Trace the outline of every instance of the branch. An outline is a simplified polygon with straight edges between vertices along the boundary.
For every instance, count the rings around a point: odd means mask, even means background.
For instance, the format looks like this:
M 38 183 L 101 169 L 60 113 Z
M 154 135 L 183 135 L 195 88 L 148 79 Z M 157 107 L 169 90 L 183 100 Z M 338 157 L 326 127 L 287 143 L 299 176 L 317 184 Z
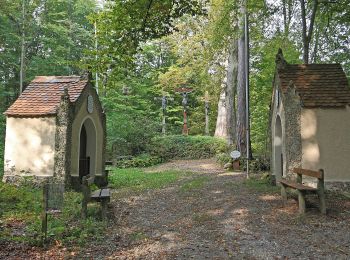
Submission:
M 152 6 L 153 0 L 149 0 L 149 3 L 148 3 L 146 15 L 143 21 L 142 30 L 144 33 L 145 31 L 145 30 L 148 17 L 149 18 L 151 6 Z
M 311 16 L 310 20 L 310 24 L 308 33 L 307 38 L 308 44 L 311 40 L 311 39 L 313 31 L 314 23 L 317 11 L 318 5 L 318 0 L 314 0 L 313 3 L 313 7 Z

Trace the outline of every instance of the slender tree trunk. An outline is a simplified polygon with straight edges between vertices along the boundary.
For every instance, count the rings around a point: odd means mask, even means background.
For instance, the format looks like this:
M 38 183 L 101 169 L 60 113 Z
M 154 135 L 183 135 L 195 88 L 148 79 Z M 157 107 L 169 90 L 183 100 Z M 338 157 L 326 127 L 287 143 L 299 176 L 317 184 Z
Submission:
M 209 128 L 209 113 L 210 109 L 209 100 L 209 94 L 207 90 L 205 93 L 205 135 L 209 136 L 210 135 Z
M 22 0 L 22 25 L 21 48 L 20 67 L 20 86 L 19 93 L 20 95 L 23 91 L 24 73 L 25 52 L 25 0 Z
M 245 66 L 246 68 L 245 59 L 245 52 L 244 29 L 244 16 L 246 9 L 243 2 L 241 8 L 241 12 L 239 22 L 239 31 L 241 36 L 238 40 L 238 63 L 237 86 L 237 124 L 236 128 L 237 144 L 237 148 L 241 153 L 245 155 L 247 146 L 246 143 L 246 89 Z
M 283 15 L 284 27 L 284 32 L 285 36 L 287 36 L 289 35 L 289 31 L 292 15 L 293 0 L 282 0 Z
M 237 79 L 238 51 L 237 40 L 233 39 L 231 44 L 229 48 L 228 60 L 226 86 L 226 90 L 225 101 L 226 105 L 227 135 L 227 139 L 228 145 L 232 145 L 235 143 L 236 129 L 236 120 L 235 99 Z
M 311 42 L 314 24 L 315 19 L 317 10 L 318 8 L 318 0 L 313 0 L 313 5 L 311 13 L 309 28 L 307 28 L 307 23 L 305 0 L 300 0 L 301 6 L 301 10 L 302 30 L 303 50 L 303 62 L 308 65 L 309 61 L 310 43 Z
M 245 58 L 244 37 L 242 36 L 238 41 L 238 64 L 237 87 L 237 127 L 236 131 L 237 141 L 237 148 L 242 154 L 246 154 L 246 108 L 245 110 L 246 105 L 245 80 L 246 82 L 245 75 Z
M 226 99 L 226 95 L 225 84 L 223 84 L 222 87 L 218 103 L 218 114 L 217 119 L 215 132 L 214 136 L 217 137 L 221 137 L 226 138 L 227 136 L 227 113 L 225 101 Z
M 317 63 L 318 57 L 318 52 L 319 36 L 319 31 L 320 30 L 316 29 L 314 43 L 314 47 L 312 57 L 312 61 L 313 63 Z

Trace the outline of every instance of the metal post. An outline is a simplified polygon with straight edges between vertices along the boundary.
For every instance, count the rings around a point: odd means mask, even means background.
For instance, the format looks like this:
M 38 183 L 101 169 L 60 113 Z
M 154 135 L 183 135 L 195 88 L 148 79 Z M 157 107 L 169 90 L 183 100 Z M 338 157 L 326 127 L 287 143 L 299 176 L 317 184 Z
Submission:
M 250 123 L 249 102 L 249 31 L 247 7 L 246 6 L 245 15 L 245 68 L 246 88 L 246 147 L 247 155 L 246 153 L 247 163 L 247 178 L 249 178 L 249 172 L 250 142 Z

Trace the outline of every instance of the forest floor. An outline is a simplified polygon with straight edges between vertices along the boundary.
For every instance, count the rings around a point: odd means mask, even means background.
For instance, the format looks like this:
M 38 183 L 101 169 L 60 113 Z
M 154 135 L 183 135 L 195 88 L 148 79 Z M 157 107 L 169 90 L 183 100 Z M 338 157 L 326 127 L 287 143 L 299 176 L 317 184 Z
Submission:
M 327 196 L 327 216 L 322 216 L 317 209 L 317 199 L 310 198 L 306 216 L 298 216 L 297 202 L 291 198 L 283 208 L 278 188 L 270 186 L 259 179 L 247 180 L 244 173 L 225 172 L 212 160 L 194 160 L 192 161 L 176 161 L 146 169 L 150 172 L 172 169 L 188 172 L 184 177 L 164 188 L 139 192 L 114 191 L 109 208 L 109 219 L 107 235 L 101 240 L 92 240 L 83 248 L 71 248 L 57 245 L 46 251 L 27 250 L 28 258 L 41 257 L 55 259 L 216 259 L 350 259 L 350 199 L 331 192 Z

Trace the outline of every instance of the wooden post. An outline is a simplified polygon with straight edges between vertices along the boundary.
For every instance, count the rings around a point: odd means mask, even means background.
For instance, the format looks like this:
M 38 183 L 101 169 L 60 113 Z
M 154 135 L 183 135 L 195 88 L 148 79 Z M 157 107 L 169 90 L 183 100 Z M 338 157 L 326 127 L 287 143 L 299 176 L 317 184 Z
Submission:
M 318 179 L 317 188 L 318 198 L 319 196 L 320 211 L 322 214 L 326 214 L 326 209 L 325 196 L 324 179 L 324 171 L 325 170 L 321 169 L 319 171 L 321 175 L 321 177 L 322 178 Z
M 42 213 L 41 217 L 42 221 L 42 245 L 44 246 L 45 243 L 47 238 L 47 210 L 48 200 L 47 202 L 48 196 L 48 184 L 46 180 L 43 185 L 43 192 L 42 209 Z
M 299 190 L 297 190 L 298 195 L 299 209 L 299 213 L 301 214 L 305 214 L 306 209 L 306 205 L 304 196 L 303 192 L 302 192 Z
M 82 205 L 82 218 L 85 219 L 87 218 L 87 206 L 90 194 L 90 191 L 88 183 L 87 178 L 86 176 L 83 176 L 82 181 L 82 192 L 83 196 Z
M 209 108 L 210 110 L 209 101 L 209 94 L 207 90 L 205 93 L 205 135 L 209 136 Z
M 296 182 L 301 184 L 302 182 L 302 174 L 297 174 L 297 177 Z
M 107 220 L 107 202 L 109 202 L 105 199 L 102 199 L 101 202 L 101 210 L 102 220 L 105 220 L 103 221 Z
M 287 198 L 287 194 L 285 186 L 282 184 L 281 185 L 281 193 L 283 204 L 284 207 L 286 204 Z

